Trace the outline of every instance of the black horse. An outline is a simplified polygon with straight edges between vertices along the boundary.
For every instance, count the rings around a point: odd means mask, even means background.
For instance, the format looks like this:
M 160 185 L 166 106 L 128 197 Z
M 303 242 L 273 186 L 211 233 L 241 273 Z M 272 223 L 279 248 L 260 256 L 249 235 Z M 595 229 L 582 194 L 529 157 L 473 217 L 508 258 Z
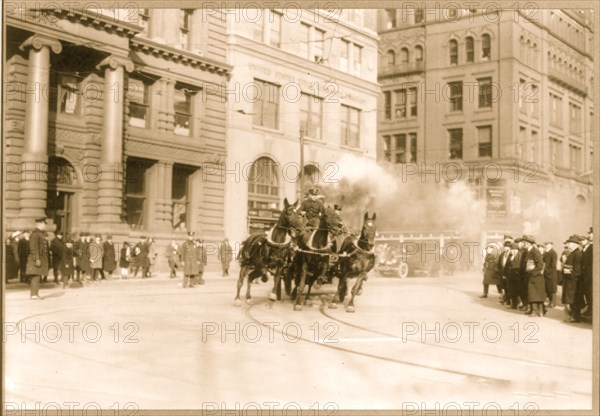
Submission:
M 237 284 L 237 290 L 234 305 L 241 306 L 240 291 L 246 276 L 248 276 L 246 298 L 246 303 L 251 303 L 251 285 L 256 278 L 261 277 L 265 283 L 268 279 L 268 272 L 274 276 L 274 285 L 269 297 L 273 300 L 281 300 L 281 270 L 289 255 L 292 239 L 300 229 L 302 224 L 300 216 L 297 212 L 298 201 L 290 205 L 286 197 L 284 201 L 284 207 L 276 224 L 268 233 L 255 233 L 248 237 L 242 244 L 238 259 L 240 263 L 240 272 Z
M 290 271 L 294 274 L 294 280 L 296 285 L 292 291 L 291 296 L 292 300 L 295 300 L 294 310 L 302 310 L 302 294 L 306 284 L 311 287 L 315 280 L 325 272 L 331 250 L 331 242 L 329 237 L 330 231 L 337 223 L 337 217 L 333 209 L 328 206 L 320 218 L 318 228 L 313 230 L 309 229 L 302 232 L 297 239 L 297 248 Z
M 338 289 L 332 301 L 329 305 L 330 308 L 336 308 L 338 302 L 343 303 L 347 292 L 347 280 L 351 278 L 358 278 L 352 289 L 351 296 L 346 309 L 347 312 L 354 312 L 354 298 L 362 292 L 362 284 L 367 278 L 367 273 L 374 268 L 375 260 L 375 255 L 373 251 L 376 232 L 376 213 L 370 219 L 367 211 L 364 216 L 364 221 L 361 233 L 357 240 L 356 236 L 348 236 L 341 245 L 338 261 L 334 269 L 334 273 L 338 275 Z

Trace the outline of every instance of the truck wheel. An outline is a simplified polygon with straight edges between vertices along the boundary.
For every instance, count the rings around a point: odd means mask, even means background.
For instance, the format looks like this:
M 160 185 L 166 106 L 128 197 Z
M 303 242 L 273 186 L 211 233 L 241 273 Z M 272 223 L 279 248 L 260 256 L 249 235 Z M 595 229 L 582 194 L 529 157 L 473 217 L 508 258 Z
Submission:
M 409 272 L 409 268 L 408 264 L 404 263 L 401 263 L 400 267 L 399 265 L 399 277 L 404 278 L 406 278 L 407 277 Z

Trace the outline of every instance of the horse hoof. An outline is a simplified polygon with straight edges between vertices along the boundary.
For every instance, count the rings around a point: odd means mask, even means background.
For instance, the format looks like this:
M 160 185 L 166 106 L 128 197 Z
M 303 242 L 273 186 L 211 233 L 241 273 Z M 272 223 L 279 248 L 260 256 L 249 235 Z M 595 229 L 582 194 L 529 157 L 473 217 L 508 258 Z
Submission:
M 354 306 L 349 306 L 346 308 L 346 312 L 350 313 L 354 313 L 355 311 L 355 310 Z
M 252 299 L 246 299 L 246 304 L 250 305 L 254 303 L 253 302 Z
M 234 302 L 234 306 L 241 306 L 242 303 L 240 299 L 235 299 Z
M 330 303 L 328 306 L 329 309 L 337 309 L 337 304 L 335 303 Z
M 272 293 L 269 294 L 269 299 L 272 301 L 276 301 L 277 299 L 277 298 L 276 294 Z
M 294 311 L 302 311 L 302 306 L 300 305 L 294 305 Z

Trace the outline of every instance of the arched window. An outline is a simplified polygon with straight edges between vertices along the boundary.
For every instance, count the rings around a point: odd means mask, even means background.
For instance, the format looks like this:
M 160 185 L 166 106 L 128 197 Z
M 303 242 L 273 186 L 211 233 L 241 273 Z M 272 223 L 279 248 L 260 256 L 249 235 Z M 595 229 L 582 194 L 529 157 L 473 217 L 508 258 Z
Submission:
M 409 57 L 408 49 L 406 48 L 402 48 L 400 51 L 400 62 L 401 64 L 405 64 L 408 63 Z
M 386 62 L 387 66 L 394 66 L 396 63 L 396 55 L 394 51 L 392 50 L 388 50 L 386 56 L 387 61 Z
M 488 59 L 488 61 L 491 57 L 491 38 L 489 34 L 483 34 L 482 37 L 482 59 Z
M 466 59 L 467 62 L 474 62 L 474 41 L 473 37 L 468 36 L 465 41 Z
M 274 209 L 278 208 L 279 202 L 279 177 L 277 163 L 268 157 L 261 157 L 254 162 L 248 175 L 248 202 L 249 208 L 260 209 Z
M 415 61 L 418 62 L 422 62 L 423 60 L 423 48 L 420 46 L 416 46 L 415 49 Z
M 449 44 L 450 64 L 458 64 L 458 42 L 455 40 L 450 40 Z

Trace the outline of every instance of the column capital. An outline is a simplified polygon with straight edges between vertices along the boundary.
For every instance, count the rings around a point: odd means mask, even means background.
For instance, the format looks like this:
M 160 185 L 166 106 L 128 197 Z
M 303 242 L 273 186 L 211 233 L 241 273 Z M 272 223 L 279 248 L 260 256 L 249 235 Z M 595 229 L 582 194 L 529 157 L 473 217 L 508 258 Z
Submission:
M 132 72 L 134 69 L 134 62 L 127 58 L 114 55 L 110 55 L 100 62 L 96 67 L 96 69 L 100 69 L 107 66 L 114 70 L 118 68 L 119 66 L 123 66 L 127 72 Z
M 36 34 L 27 39 L 20 45 L 19 50 L 24 51 L 29 48 L 33 48 L 37 50 L 41 50 L 45 46 L 50 48 L 55 54 L 59 54 L 62 50 L 62 44 L 56 39 L 42 35 Z

